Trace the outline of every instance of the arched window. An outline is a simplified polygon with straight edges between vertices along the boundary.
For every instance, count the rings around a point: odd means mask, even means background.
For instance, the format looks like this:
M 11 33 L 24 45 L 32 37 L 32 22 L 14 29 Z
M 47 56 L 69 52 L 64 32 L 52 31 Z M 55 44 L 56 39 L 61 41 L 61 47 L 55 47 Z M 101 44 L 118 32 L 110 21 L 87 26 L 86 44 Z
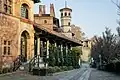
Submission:
M 65 11 L 65 16 L 67 16 L 67 13 Z
M 4 0 L 4 12 L 10 14 L 12 13 L 12 1 L 10 0 Z
M 69 21 L 68 23 L 69 27 L 71 25 Z
M 71 16 L 70 12 L 69 15 L 70 16 Z
M 61 17 L 63 17 L 63 13 L 61 13 Z
M 23 17 L 27 19 L 28 19 L 28 5 L 26 4 L 22 4 L 21 9 L 21 17 Z

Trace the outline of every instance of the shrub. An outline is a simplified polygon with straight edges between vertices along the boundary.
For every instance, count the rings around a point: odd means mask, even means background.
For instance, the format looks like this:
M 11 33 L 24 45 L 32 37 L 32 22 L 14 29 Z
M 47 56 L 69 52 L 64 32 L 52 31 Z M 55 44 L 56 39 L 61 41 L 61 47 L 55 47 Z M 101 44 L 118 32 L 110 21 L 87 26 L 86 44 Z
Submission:
M 73 70 L 74 69 L 73 66 L 68 66 L 68 70 Z
M 53 68 L 55 68 L 55 72 L 61 72 L 62 71 L 60 67 L 56 66 Z
M 64 71 L 67 71 L 68 69 L 68 67 L 67 66 L 63 66 L 60 68 Z
M 53 67 L 48 67 L 48 71 L 46 72 L 51 73 L 55 73 L 55 68 Z
M 2 73 L 7 73 L 9 69 L 10 68 L 3 68 L 2 71 Z
M 56 66 L 54 67 L 49 67 L 47 72 L 50 73 L 61 72 L 62 70 L 60 67 Z

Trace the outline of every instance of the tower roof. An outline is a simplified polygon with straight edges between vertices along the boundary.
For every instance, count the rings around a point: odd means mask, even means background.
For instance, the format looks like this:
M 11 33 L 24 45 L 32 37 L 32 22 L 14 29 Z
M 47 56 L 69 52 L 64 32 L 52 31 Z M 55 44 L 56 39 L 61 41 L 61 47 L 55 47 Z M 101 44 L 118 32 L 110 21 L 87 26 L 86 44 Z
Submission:
M 64 11 L 68 10 L 72 12 L 72 9 L 67 7 L 60 9 L 60 11 Z
M 72 9 L 67 7 L 67 1 L 65 0 L 65 8 L 60 9 L 60 11 L 64 11 L 68 10 L 72 12 Z

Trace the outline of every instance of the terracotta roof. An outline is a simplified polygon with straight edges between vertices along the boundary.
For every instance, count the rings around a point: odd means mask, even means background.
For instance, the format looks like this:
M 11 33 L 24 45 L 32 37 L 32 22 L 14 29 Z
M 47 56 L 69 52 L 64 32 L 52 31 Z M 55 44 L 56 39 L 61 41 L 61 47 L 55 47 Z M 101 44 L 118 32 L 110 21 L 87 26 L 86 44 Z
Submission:
M 76 44 L 82 45 L 81 42 L 78 40 L 77 39 L 71 39 L 71 38 L 69 38 L 63 34 L 61 33 L 58 33 L 58 32 L 51 30 L 49 28 L 44 27 L 39 24 L 35 23 L 34 26 L 37 26 L 37 28 L 39 28 L 39 29 L 43 30 L 53 35 L 60 37 L 60 38 L 63 38 L 63 39 L 69 40 L 69 41 L 76 43 Z M 39 27 L 38 27 L 39 26 Z

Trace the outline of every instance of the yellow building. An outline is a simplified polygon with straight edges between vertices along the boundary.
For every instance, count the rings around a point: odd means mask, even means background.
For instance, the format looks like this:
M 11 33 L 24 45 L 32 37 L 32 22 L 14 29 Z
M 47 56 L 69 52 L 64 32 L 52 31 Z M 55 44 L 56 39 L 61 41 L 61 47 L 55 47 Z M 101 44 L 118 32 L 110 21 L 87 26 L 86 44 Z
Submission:
M 85 39 L 87 40 L 83 40 L 84 38 L 84 34 L 81 30 L 80 27 L 79 27 L 75 25 L 71 25 L 71 29 L 74 36 L 73 37 L 74 39 L 78 39 L 78 40 L 82 41 L 82 48 L 81 46 L 78 48 L 82 50 L 82 53 L 81 58 L 83 62 L 85 62 L 89 61 L 90 56 L 91 52 L 91 40 Z
M 33 57 L 34 41 L 34 35 L 33 20 L 34 22 L 33 8 L 34 2 L 29 0 L 1 0 L 2 4 L 1 2 L 0 8 L 1 6 L 0 11 L 0 61 L 3 66 L 1 67 L 12 66 L 8 64 L 12 62 L 18 55 L 24 55 L 25 59 L 28 60 Z
M 86 39 L 88 40 L 84 40 L 82 44 L 83 44 L 82 49 L 82 53 L 81 57 L 82 61 L 87 62 L 89 61 L 91 53 L 91 40 Z

